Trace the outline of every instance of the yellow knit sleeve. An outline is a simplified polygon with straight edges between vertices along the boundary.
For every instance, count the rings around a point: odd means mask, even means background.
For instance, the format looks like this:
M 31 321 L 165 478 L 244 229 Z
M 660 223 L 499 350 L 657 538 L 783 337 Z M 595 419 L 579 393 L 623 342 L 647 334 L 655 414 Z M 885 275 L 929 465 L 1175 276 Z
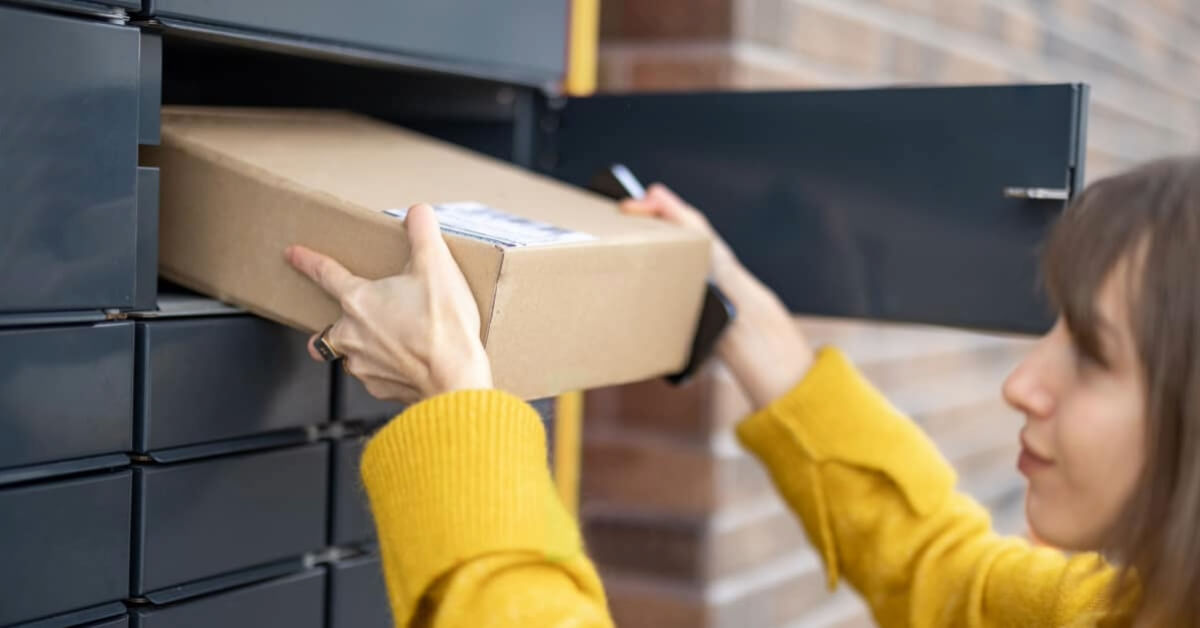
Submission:
M 366 446 L 361 470 L 376 524 L 389 598 L 396 626 L 477 627 L 538 626 L 611 627 L 600 579 L 584 554 L 578 526 L 559 501 L 548 469 L 545 433 L 538 414 L 520 399 L 499 391 L 461 391 L 438 396 L 412 406 L 385 426 Z
M 776 485 L 824 559 L 831 588 L 843 577 L 865 598 L 881 627 L 958 627 L 1123 625 L 1126 611 L 1107 612 L 1106 598 L 1114 571 L 1095 555 L 1067 556 L 1055 550 L 1033 547 L 1023 540 L 995 535 L 987 511 L 968 497 L 954 491 L 956 476 L 932 443 L 916 425 L 892 407 L 837 350 L 822 350 L 810 372 L 791 392 L 738 425 L 739 440 L 764 463 Z

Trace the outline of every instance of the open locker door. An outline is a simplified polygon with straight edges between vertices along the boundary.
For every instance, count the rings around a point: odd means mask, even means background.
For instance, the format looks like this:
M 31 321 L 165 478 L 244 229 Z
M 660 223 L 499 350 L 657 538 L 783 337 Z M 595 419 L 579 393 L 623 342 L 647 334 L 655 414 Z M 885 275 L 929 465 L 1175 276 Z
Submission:
M 1037 250 L 1049 224 L 1082 185 L 1087 87 L 1080 84 L 1059 85 L 872 89 L 831 91 L 684 93 L 610 95 L 563 100 L 545 114 L 538 166 L 556 177 L 580 185 L 611 163 L 625 163 L 642 182 L 663 181 L 704 212 L 746 265 L 798 313 L 918 322 L 1004 331 L 1037 332 L 1047 329 L 1052 317 L 1037 287 Z

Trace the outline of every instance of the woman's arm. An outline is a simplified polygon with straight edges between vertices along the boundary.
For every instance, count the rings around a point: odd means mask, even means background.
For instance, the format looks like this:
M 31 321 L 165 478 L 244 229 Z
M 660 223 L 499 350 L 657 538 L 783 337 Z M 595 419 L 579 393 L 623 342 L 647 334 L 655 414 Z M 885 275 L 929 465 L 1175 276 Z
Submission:
M 362 475 L 374 514 L 391 605 L 397 625 L 441 627 L 536 626 L 611 627 L 600 579 L 584 553 L 577 525 L 560 502 L 547 467 L 546 438 L 539 415 L 521 399 L 496 391 L 469 390 L 443 394 L 416 404 L 389 423 L 369 443 L 363 456 Z
M 823 558 L 831 586 L 844 577 L 861 593 L 882 626 L 1040 626 L 1091 625 L 1100 613 L 1113 572 L 1095 555 L 1069 558 L 1051 549 L 1036 549 L 1020 539 L 1000 537 L 993 532 L 987 512 L 968 497 L 954 491 L 956 476 L 932 443 L 915 424 L 894 409 L 837 351 L 827 350 L 816 356 L 779 299 L 745 270 L 700 213 L 662 186 L 652 186 L 645 199 L 622 204 L 627 212 L 654 216 L 708 233 L 713 239 L 713 278 L 736 306 L 739 316 L 720 341 L 717 350 L 759 412 L 738 425 L 738 438 L 767 468 L 778 490 L 799 518 Z
M 375 520 L 390 603 L 396 625 L 448 628 L 551 626 L 601 628 L 612 626 L 600 581 L 584 553 L 578 528 L 557 497 L 547 465 L 546 437 L 538 414 L 520 399 L 492 389 L 491 369 L 481 342 L 479 314 L 467 284 L 445 244 L 431 208 L 421 205 L 409 211 L 406 222 L 411 257 L 403 274 L 375 281 L 358 278 L 332 259 L 298 246 L 287 251 L 288 261 L 340 302 L 343 314 L 325 336 L 344 357 L 346 367 L 374 396 L 415 403 L 371 438 L 363 455 L 362 474 Z M 315 359 L 321 359 L 312 342 L 309 349 Z

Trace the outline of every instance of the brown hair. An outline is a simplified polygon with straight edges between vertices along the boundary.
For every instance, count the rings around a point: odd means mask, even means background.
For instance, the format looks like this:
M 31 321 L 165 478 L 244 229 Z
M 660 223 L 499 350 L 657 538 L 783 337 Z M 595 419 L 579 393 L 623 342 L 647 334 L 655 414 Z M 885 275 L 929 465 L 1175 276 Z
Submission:
M 1145 464 L 1136 488 L 1110 533 L 1104 551 L 1124 566 L 1114 594 L 1124 597 L 1132 589 L 1134 572 L 1142 593 L 1142 610 L 1150 619 L 1175 625 L 1200 625 L 1200 262 L 1200 156 L 1158 160 L 1090 185 L 1072 204 L 1053 227 L 1043 255 L 1043 274 L 1048 292 L 1081 350 L 1103 363 L 1097 331 L 1096 299 L 1103 283 L 1123 259 L 1129 261 L 1129 312 L 1146 392 Z

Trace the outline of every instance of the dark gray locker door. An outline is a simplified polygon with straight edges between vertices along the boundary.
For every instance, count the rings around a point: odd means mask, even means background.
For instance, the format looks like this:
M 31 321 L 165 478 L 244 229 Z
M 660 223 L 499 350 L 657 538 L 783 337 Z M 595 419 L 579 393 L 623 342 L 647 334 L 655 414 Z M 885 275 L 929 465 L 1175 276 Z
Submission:
M 329 589 L 330 621 L 329 628 L 390 628 L 393 624 L 379 556 L 369 555 L 330 564 L 330 585 Z
M 253 435 L 283 429 L 322 424 L 328 421 L 331 378 L 328 366 L 311 360 L 306 349 L 307 335 L 253 316 L 218 316 L 181 320 L 158 320 L 138 323 L 138 437 L 134 445 L 141 452 Z
M 134 589 L 139 594 L 294 557 L 326 545 L 329 446 L 325 442 L 300 447 L 179 464 L 137 469 Z
M 405 406 L 399 402 L 379 400 L 370 395 L 358 379 L 339 369 L 335 372 L 335 397 L 333 419 L 337 421 L 346 421 L 350 420 L 374 422 L 385 421 L 402 412 Z
M 131 448 L 133 417 L 133 323 L 122 322 L 95 325 L 0 330 L 0 354 L 14 357 L 0 362 L 0 455 L 0 469 L 126 451 Z
M 214 594 L 200 598 L 163 607 L 132 610 L 132 628 L 320 628 L 324 627 L 326 576 L 324 569 L 316 568 L 288 576 Z
M 0 6 L 0 121 L 0 293 L 0 312 L 133 307 L 135 298 L 137 214 L 137 156 L 139 105 L 139 31 L 133 28 Z
M 250 43 L 280 43 L 253 41 L 256 32 L 294 39 L 296 44 L 316 43 L 343 44 L 350 49 L 330 51 L 356 57 L 358 53 L 354 48 L 383 51 L 410 56 L 412 65 L 474 74 L 511 77 L 514 81 L 535 84 L 558 83 L 565 73 L 568 14 L 568 3 L 557 0 L 521 0 L 499 3 L 464 0 L 357 0 L 335 3 L 318 0 L 148 0 L 148 9 L 171 29 L 171 18 L 209 24 L 237 31 Z
M 129 628 L 129 620 L 128 616 L 124 616 L 117 618 L 103 621 L 92 624 L 88 624 L 85 628 Z
M 686 93 L 610 96 L 570 99 L 560 111 L 547 111 L 540 165 L 562 179 L 584 186 L 595 171 L 612 163 L 625 163 L 646 184 L 662 180 L 706 213 L 748 267 L 778 293 L 792 310 L 802 313 L 887 319 L 1030 332 L 1045 330 L 1050 319 L 1036 288 L 1036 248 L 1049 224 L 1066 202 L 1006 197 L 1006 188 L 1072 195 L 1082 179 L 1086 86 L 1047 85 L 743 93 Z
M 349 438 L 333 442 L 333 481 L 332 486 L 334 493 L 331 503 L 333 510 L 331 521 L 331 545 L 345 545 L 372 541 L 375 537 L 374 524 L 359 471 L 361 457 L 365 446 L 365 438 Z
M 126 598 L 129 592 L 131 472 L 122 472 L 0 489 L 0 553 L 5 559 L 0 574 L 0 588 L 4 603 L 0 605 L 0 625 L 32 620 Z

